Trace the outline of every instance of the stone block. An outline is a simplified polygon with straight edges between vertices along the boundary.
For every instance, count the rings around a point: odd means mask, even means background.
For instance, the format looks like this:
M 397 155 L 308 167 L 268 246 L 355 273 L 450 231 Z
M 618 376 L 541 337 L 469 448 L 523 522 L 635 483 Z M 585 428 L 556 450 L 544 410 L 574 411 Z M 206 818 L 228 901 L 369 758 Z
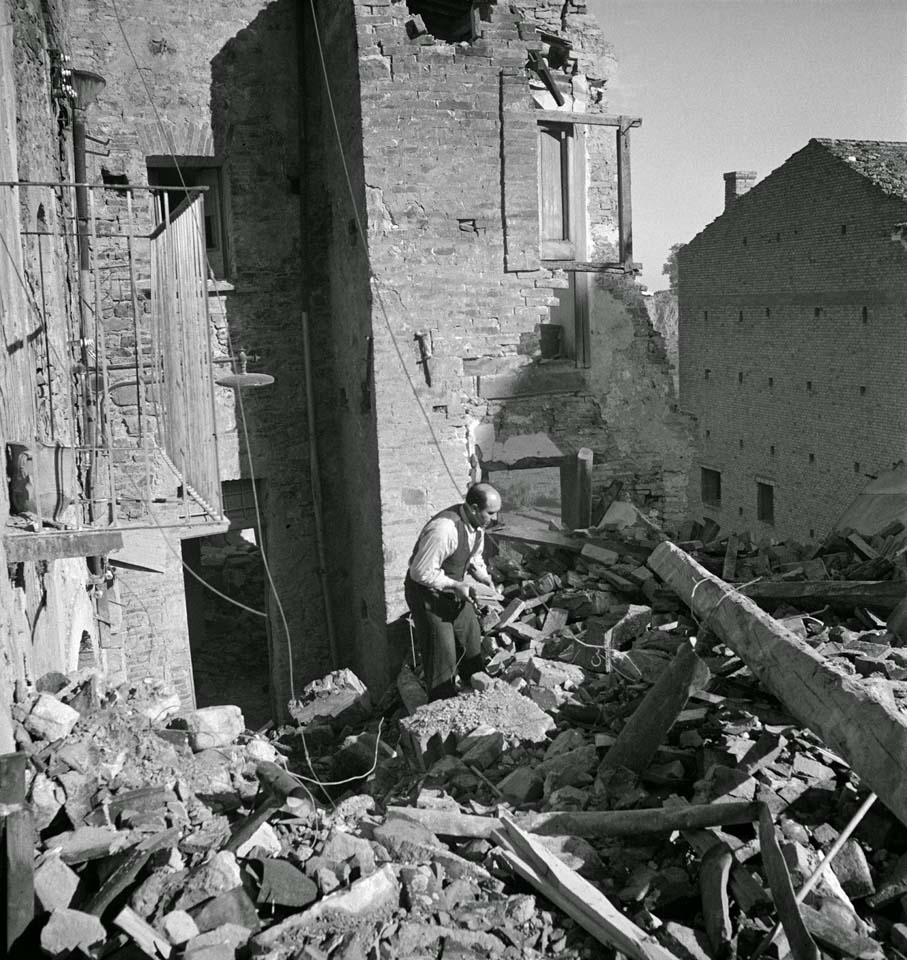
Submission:
M 210 860 L 193 870 L 184 882 L 179 898 L 175 904 L 175 908 L 187 910 L 221 893 L 241 885 L 242 880 L 239 866 L 233 853 L 224 850 L 216 852 Z
M 93 946 L 101 944 L 106 938 L 106 930 L 98 917 L 80 911 L 64 908 L 60 908 L 53 911 L 47 923 L 41 931 L 40 940 L 42 949 L 51 956 L 67 956 L 78 951 L 88 954 Z
M 194 919 L 187 912 L 180 910 L 174 910 L 166 914 L 160 921 L 160 928 L 172 944 L 178 946 L 198 936 L 199 931 Z
M 185 944 L 183 960 L 234 960 L 237 950 L 248 942 L 250 935 L 250 930 L 244 926 L 232 923 L 226 923 L 215 929 L 199 934 Z
M 53 856 L 42 862 L 35 871 L 34 878 L 35 895 L 44 911 L 51 912 L 57 909 L 69 907 L 79 883 L 78 875 L 72 870 L 57 856 Z
M 288 705 L 289 713 L 297 723 L 304 726 L 317 718 L 326 718 L 338 721 L 349 712 L 356 711 L 366 714 L 372 709 L 368 689 L 350 669 L 344 669 L 335 671 L 307 685 L 298 700 L 291 701 Z
M 470 679 L 470 685 L 473 689 L 481 691 L 486 690 L 491 688 L 495 682 L 487 673 L 481 672 L 472 675 Z
M 501 757 L 504 747 L 504 737 L 498 730 L 478 739 L 462 757 L 464 764 L 473 765 L 482 770 L 486 769 L 494 763 Z
M 240 707 L 233 705 L 219 705 L 199 709 L 175 719 L 171 725 L 189 731 L 189 744 L 194 752 L 226 746 L 232 743 L 245 730 L 245 723 Z
M 270 856 L 278 856 L 282 850 L 281 843 L 274 830 L 269 823 L 265 822 L 259 826 L 252 836 L 238 847 L 235 852 L 238 858 L 244 858 L 257 849 Z
M 518 767 L 497 784 L 498 788 L 507 799 L 517 803 L 530 802 L 541 798 L 543 790 L 543 779 L 530 767 Z
M 244 929 L 248 939 L 250 932 L 257 932 L 261 926 L 256 907 L 241 885 L 208 900 L 195 914 L 194 919 L 201 933 L 218 930 L 225 925 L 235 926 Z
M 38 697 L 25 720 L 24 724 L 29 733 L 44 740 L 53 741 L 67 737 L 80 717 L 79 713 L 50 694 L 42 693 Z
M 580 685 L 585 679 L 585 672 L 582 668 L 570 663 L 562 663 L 533 656 L 529 661 L 524 672 L 525 679 L 530 683 L 551 690 L 569 684 L 576 686 Z
M 851 839 L 844 844 L 832 862 L 831 868 L 837 877 L 846 893 L 853 898 L 860 898 L 872 895 L 876 891 L 864 852 L 859 843 Z

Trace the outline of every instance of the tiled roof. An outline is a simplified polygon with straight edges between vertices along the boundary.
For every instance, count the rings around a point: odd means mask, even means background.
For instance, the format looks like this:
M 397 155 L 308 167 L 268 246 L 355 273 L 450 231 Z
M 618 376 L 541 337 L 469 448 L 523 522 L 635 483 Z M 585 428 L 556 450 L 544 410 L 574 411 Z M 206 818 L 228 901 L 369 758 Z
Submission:
M 857 140 L 816 139 L 813 141 L 822 146 L 887 193 L 907 199 L 907 143 L 882 141 Z

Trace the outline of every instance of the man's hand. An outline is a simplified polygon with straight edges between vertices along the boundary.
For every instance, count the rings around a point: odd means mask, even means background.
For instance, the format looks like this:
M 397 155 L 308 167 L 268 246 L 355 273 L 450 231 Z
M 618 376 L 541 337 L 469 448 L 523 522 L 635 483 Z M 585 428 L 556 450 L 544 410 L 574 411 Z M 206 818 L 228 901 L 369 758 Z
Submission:
M 475 599 L 475 591 L 472 586 L 464 582 L 459 582 L 452 588 L 453 592 L 465 601 L 470 602 Z

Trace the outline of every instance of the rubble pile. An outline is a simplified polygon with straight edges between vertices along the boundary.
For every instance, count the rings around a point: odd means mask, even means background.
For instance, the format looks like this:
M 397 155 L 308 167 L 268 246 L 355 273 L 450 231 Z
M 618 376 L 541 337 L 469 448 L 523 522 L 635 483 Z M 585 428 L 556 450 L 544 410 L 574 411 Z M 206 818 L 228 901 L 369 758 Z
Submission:
M 91 674 L 43 677 L 33 689 L 21 689 L 15 710 L 35 839 L 34 882 L 39 913 L 22 941 L 52 957 L 321 958 L 632 957 L 653 960 L 747 957 L 907 957 L 907 837 L 900 823 L 834 751 L 767 692 L 748 666 L 645 565 L 656 543 L 649 525 L 625 523 L 619 536 L 555 534 L 543 543 L 500 537 L 491 564 L 506 600 L 483 607 L 487 666 L 457 698 L 419 706 L 416 675 L 405 666 L 396 689 L 376 703 L 351 671 L 338 671 L 311 685 L 289 706 L 293 723 L 258 735 L 247 732 L 237 707 L 222 706 L 184 713 L 169 691 L 151 686 L 102 691 Z M 789 597 L 758 599 L 811 648 L 859 684 L 884 688 L 895 704 L 903 694 L 907 653 L 869 604 L 832 600 L 797 608 Z M 896 530 L 859 562 L 836 539 L 814 554 L 795 546 L 741 544 L 741 538 L 685 544 L 704 566 L 740 584 L 838 583 L 871 560 L 875 577 L 903 590 L 903 555 L 891 546 Z M 834 854 L 817 879 L 812 875 L 828 853 Z

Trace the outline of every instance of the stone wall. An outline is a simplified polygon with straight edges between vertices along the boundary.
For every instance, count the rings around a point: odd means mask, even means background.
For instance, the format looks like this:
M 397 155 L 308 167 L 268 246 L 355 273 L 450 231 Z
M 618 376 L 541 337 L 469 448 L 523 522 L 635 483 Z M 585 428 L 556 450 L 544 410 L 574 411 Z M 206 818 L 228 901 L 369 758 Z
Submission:
M 907 219 L 907 202 L 886 194 L 818 144 L 810 143 L 738 200 L 680 252 L 680 374 L 682 407 L 698 417 L 698 451 L 690 485 L 690 503 L 728 529 L 750 529 L 757 533 L 808 540 L 824 536 L 869 477 L 906 457 L 907 413 L 901 378 L 907 344 L 903 331 L 907 278 L 907 250 L 890 240 L 892 224 Z M 704 466 L 721 472 L 721 508 L 701 506 L 699 468 Z M 760 523 L 756 517 L 756 482 L 774 487 L 774 526 Z
M 68 320 L 71 264 L 65 248 L 55 249 L 35 233 L 56 229 L 66 211 L 53 191 L 46 188 L 12 189 L 0 187 L 0 325 L 4 341 L 0 350 L 0 450 L 10 441 L 72 444 L 77 440 L 70 397 L 72 381 Z M 84 558 L 9 564 L 0 540 L 0 734 L 0 753 L 13 750 L 9 713 L 15 681 L 35 680 L 48 670 L 75 670 L 83 646 L 98 656 L 98 638 L 89 593 L 89 576 Z M 2 0 L 0 12 L 0 181 L 70 179 L 66 126 L 58 124 L 57 101 L 52 97 L 50 51 L 67 48 L 62 4 L 35 0 Z M 9 514 L 8 486 L 5 480 L 0 486 L 0 530 L 6 531 Z M 72 520 L 72 508 L 62 518 Z M 41 296 L 43 272 L 45 296 Z M 78 495 L 76 483 L 69 486 Z

